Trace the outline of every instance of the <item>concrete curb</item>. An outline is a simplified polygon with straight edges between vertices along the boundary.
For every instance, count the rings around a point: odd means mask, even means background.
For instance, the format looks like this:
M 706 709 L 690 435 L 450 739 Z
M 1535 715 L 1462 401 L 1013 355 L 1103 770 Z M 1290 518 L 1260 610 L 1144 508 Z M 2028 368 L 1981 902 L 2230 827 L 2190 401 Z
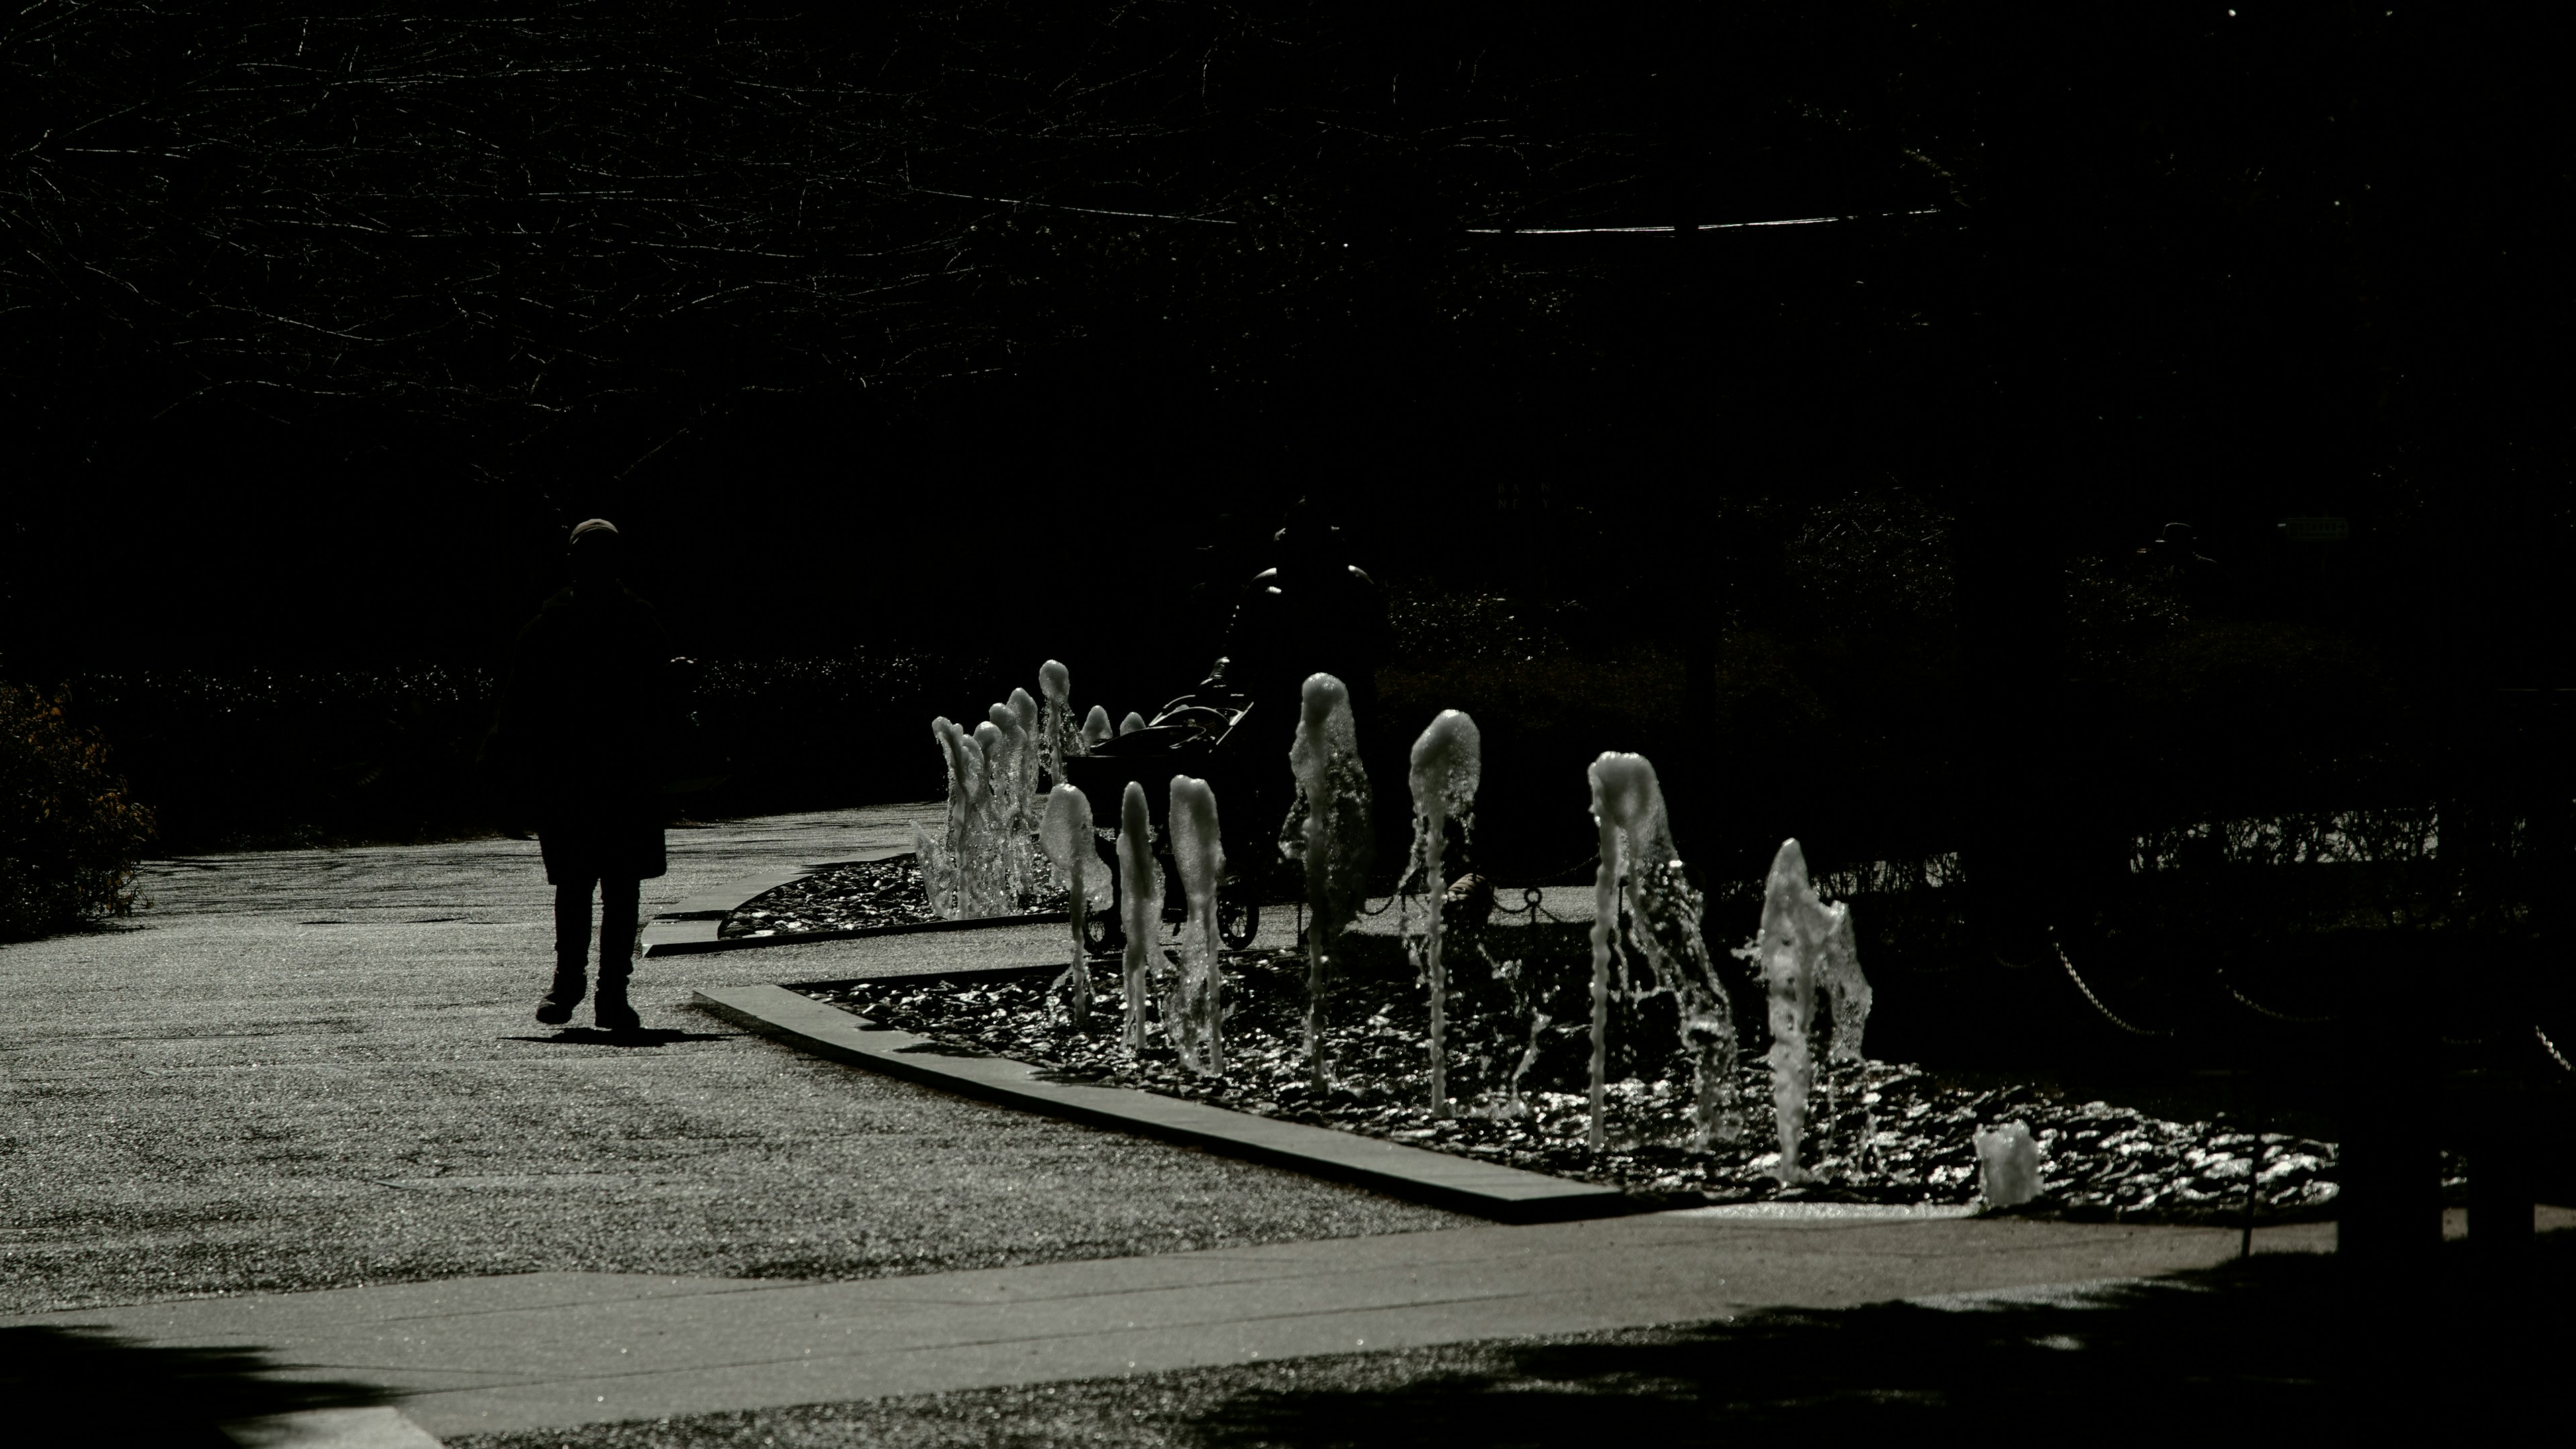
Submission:
M 1056 1081 L 1026 1063 L 949 1046 L 904 1032 L 878 1029 L 861 1018 L 772 984 L 696 991 L 692 1003 L 705 1012 L 813 1054 L 978 1098 L 1104 1128 L 1160 1138 L 1505 1222 L 1526 1223 L 1623 1215 L 1633 1210 L 1624 1193 L 1608 1188 L 1299 1123 L 1287 1122 L 1132 1089 Z
M 725 918 L 746 903 L 774 889 L 837 867 L 894 859 L 914 853 L 910 847 L 891 847 L 843 859 L 788 867 L 738 879 L 694 893 L 653 918 L 643 929 L 643 957 L 656 958 L 889 935 L 942 932 L 1005 926 L 1070 922 L 1069 912 L 1060 912 L 799 933 L 775 936 L 723 939 L 718 936 Z

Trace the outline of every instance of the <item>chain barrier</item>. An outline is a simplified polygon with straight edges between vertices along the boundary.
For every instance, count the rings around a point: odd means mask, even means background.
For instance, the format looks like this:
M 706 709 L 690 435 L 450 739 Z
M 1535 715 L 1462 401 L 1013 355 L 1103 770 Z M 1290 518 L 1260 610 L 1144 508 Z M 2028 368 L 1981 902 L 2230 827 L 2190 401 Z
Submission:
M 1575 864 L 1557 872 L 1537 877 L 1535 883 L 1542 886 L 1550 884 L 1572 884 L 1585 873 L 1596 871 L 1599 863 L 1598 852 Z
M 1364 919 L 1382 915 L 1399 900 L 1419 893 L 1400 889 L 1385 899 L 1384 903 L 1372 910 L 1363 902 L 1356 912 L 1358 918 Z
M 2567 1057 L 2563 1055 L 2546 1033 L 2535 1023 L 2531 1028 L 2535 1037 L 2555 1062 L 2564 1070 L 2576 1073 L 2576 1065 L 2572 1065 Z
M 2226 972 L 2222 969 L 2217 973 L 2219 982 L 2228 995 L 2241 1005 L 2262 1016 L 2293 1024 L 2328 1024 L 2340 1019 L 2334 1014 L 2310 1016 L 2295 1015 L 2274 1010 L 2248 997 L 2226 979 Z
M 1505 917 L 1529 916 L 1529 924 L 1534 925 L 1543 917 L 1559 924 L 1577 924 L 1546 908 L 1543 903 L 1543 891 L 1537 885 L 1522 888 L 1523 904 L 1517 908 L 1504 907 L 1497 901 L 1494 912 Z
M 2049 943 L 2067 976 L 2097 1013 L 2124 1032 L 2151 1040 L 2177 1038 L 2179 1029 L 2152 1030 L 2135 1025 L 2112 1010 L 2090 986 L 2052 931 Z M 2303 1015 L 2281 1012 L 2249 997 L 2229 981 L 2222 969 L 2217 978 L 2224 992 L 2239 1005 L 2266 1018 L 2292 1024 L 2319 1025 L 2337 1022 L 2339 1015 Z M 1493 913 L 1505 917 L 1527 917 L 1532 925 L 1542 918 L 1560 924 L 1586 924 L 1559 915 L 1544 905 L 1544 894 L 1539 884 L 1521 887 L 1522 903 L 1518 908 L 1504 906 L 1497 900 Z M 2531 1028 L 2534 1036 L 2560 1069 L 2576 1073 L 2576 1067 L 2536 1023 Z M 1398 889 L 1373 910 L 1363 907 L 1358 914 L 1364 918 L 1382 915 L 1403 898 L 1420 896 L 1420 891 Z M 2494 1034 L 2466 1039 L 2443 1036 L 2439 1039 L 2455 1048 L 2480 1045 L 2494 1040 Z M 1575 875 L 1598 866 L 1598 855 L 1541 880 Z M 1303 903 L 1298 904 L 1299 938 L 1303 938 Z
M 2107 1007 L 2080 974 L 2052 931 L 2051 946 L 2067 974 L 2090 1004 L 2106 1019 L 2123 1030 L 2138 1036 L 2150 1038 L 2170 1038 L 2178 1035 L 2177 1030 L 2169 1029 L 2160 1031 L 2144 1029 L 2126 1021 Z

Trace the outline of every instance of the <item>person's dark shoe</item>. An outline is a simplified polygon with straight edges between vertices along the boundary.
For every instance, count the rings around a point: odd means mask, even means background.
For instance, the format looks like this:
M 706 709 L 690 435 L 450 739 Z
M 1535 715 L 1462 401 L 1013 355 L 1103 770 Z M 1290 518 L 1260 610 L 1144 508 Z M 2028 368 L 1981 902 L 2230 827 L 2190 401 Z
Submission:
M 536 1010 L 536 1019 L 543 1024 L 560 1026 L 570 1022 L 574 1010 L 586 994 L 587 984 L 585 973 L 578 967 L 567 968 L 558 966 L 551 989 Z
M 611 1032 L 631 1032 L 640 1029 L 640 1018 L 628 1003 L 625 979 L 611 979 L 603 974 L 594 1001 L 594 1018 L 598 1029 Z

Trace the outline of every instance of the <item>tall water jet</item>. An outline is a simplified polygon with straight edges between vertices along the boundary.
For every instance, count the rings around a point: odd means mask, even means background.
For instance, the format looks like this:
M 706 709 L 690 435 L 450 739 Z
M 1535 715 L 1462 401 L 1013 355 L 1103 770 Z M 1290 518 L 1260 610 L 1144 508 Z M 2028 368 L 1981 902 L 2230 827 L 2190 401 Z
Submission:
M 1364 905 L 1366 877 L 1374 856 L 1373 804 L 1368 780 L 1359 760 L 1347 688 L 1334 676 L 1317 672 L 1302 685 L 1300 722 L 1289 758 L 1299 791 L 1281 832 L 1282 854 L 1303 864 L 1308 893 L 1308 985 L 1303 1037 L 1314 1088 L 1328 1087 L 1328 1067 L 1322 1046 L 1323 1004 L 1333 941 Z
M 1082 725 L 1079 742 L 1080 748 L 1074 753 L 1087 754 L 1096 746 L 1114 737 L 1117 732 L 1103 706 L 1096 705 L 1091 708 Z
M 1118 725 L 1117 734 L 1124 735 L 1147 728 L 1147 723 L 1141 714 L 1131 710 Z
M 1093 1003 L 1085 940 L 1088 906 L 1086 868 L 1093 851 L 1093 823 L 1088 799 L 1073 785 L 1058 783 L 1049 792 L 1041 829 L 1043 845 L 1069 889 L 1071 921 L 1071 953 L 1068 971 L 1057 984 L 1067 1000 L 1070 1014 L 1077 1026 L 1088 1026 Z
M 1121 923 L 1125 938 L 1123 964 L 1124 1042 L 1131 1051 L 1141 1050 L 1145 1043 L 1145 1005 L 1149 989 L 1149 967 L 1154 949 L 1163 887 L 1153 854 L 1150 815 L 1143 784 L 1132 780 L 1126 783 L 1121 802 L 1121 822 L 1118 843 Z
M 1170 782 L 1169 808 L 1171 851 L 1184 889 L 1187 913 L 1179 941 L 1179 967 L 1164 1013 L 1167 1034 L 1184 1064 L 1202 1075 L 1223 1076 L 1221 948 L 1217 922 L 1217 900 L 1224 869 L 1215 796 L 1205 780 L 1177 775 Z
M 1447 822 L 1454 816 L 1460 824 L 1462 837 L 1471 833 L 1473 801 L 1480 779 L 1480 734 L 1471 717 L 1455 709 L 1442 711 L 1416 741 L 1410 755 L 1409 784 L 1414 806 L 1414 838 L 1408 872 L 1419 874 L 1429 906 L 1427 927 L 1420 937 L 1419 955 L 1429 993 L 1430 1110 L 1435 1117 L 1450 1116 L 1446 1086 L 1446 977 L 1443 956 L 1443 906 L 1447 889 L 1443 874 Z M 1409 910 L 1401 920 L 1410 936 Z
M 990 706 L 987 720 L 976 726 L 972 738 L 981 754 L 986 803 L 980 817 L 978 863 L 970 876 L 982 891 L 972 913 L 978 916 L 1005 914 L 1016 908 L 1023 868 L 1014 860 L 1014 843 L 1025 845 L 1017 828 L 1022 806 L 1016 798 L 1017 764 L 1010 731 L 1003 726 L 1008 719 L 1015 730 L 1016 719 L 1004 704 Z
M 1863 1037 L 1874 995 L 1859 965 L 1848 905 L 1823 903 L 1814 889 L 1799 841 L 1784 840 L 1767 875 L 1761 929 L 1748 949 L 1762 975 L 1768 996 L 1773 1093 L 1781 1149 L 1780 1176 L 1783 1182 L 1806 1181 L 1812 1176 L 1800 1163 L 1808 1096 L 1814 1080 L 1813 1015 L 1815 989 L 1820 979 L 1826 988 L 1833 1021 L 1828 1060 L 1865 1061 Z
M 1043 701 L 1038 730 L 1039 746 L 1050 787 L 1066 783 L 1063 761 L 1067 755 L 1084 753 L 1080 739 L 1075 735 L 1069 701 L 1069 670 L 1062 662 L 1050 658 L 1041 665 L 1040 682 Z
M 1729 998 L 1701 930 L 1705 897 L 1691 886 L 1671 836 L 1668 815 L 1652 765 L 1640 755 L 1605 753 L 1588 770 L 1601 854 L 1594 925 L 1592 1147 L 1602 1146 L 1605 1089 L 1607 1004 L 1620 876 L 1623 864 L 1632 938 L 1654 971 L 1658 986 L 1676 997 L 1683 1043 L 1695 1060 L 1695 1150 L 1706 1151 L 1711 1140 L 1734 1141 L 1742 1135 L 1743 1123 L 1736 1078 L 1739 1051 Z
M 1773 1041 L 1769 1051 L 1780 1154 L 1777 1175 L 1783 1183 L 1804 1182 L 1812 1176 L 1799 1163 L 1807 1097 L 1812 1084 L 1813 1062 L 1808 1036 L 1812 1020 L 1815 975 L 1828 923 L 1811 885 L 1801 848 L 1794 838 L 1783 842 L 1768 872 L 1757 957 L 1768 998 L 1767 1020 Z
M 1027 803 L 1031 831 L 1035 831 L 1038 817 L 1043 808 L 1039 801 L 1036 784 L 1041 767 L 1046 763 L 1040 741 L 1044 710 L 1040 703 L 1023 688 L 1014 687 L 1006 702 L 1015 715 L 1021 731 L 1020 759 L 1021 795 Z

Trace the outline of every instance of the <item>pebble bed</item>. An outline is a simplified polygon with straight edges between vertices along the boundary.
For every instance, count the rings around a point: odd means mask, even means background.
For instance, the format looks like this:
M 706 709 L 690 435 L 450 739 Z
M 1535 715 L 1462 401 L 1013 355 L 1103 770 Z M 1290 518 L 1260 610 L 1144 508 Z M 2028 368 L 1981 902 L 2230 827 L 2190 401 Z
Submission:
M 939 919 L 929 907 L 917 860 L 909 854 L 882 861 L 843 865 L 772 889 L 732 910 L 719 927 L 719 940 L 844 931 L 920 924 Z M 1023 901 L 1022 912 L 1034 915 L 1067 909 L 1067 895 L 1061 889 Z
M 821 987 L 807 994 L 884 1026 L 1042 1066 L 1071 1080 L 1126 1086 L 1618 1187 L 1663 1207 L 1788 1200 L 1965 1205 L 1978 1196 L 1974 1132 L 2020 1120 L 2040 1144 L 2043 1197 L 2017 1211 L 2079 1219 L 2220 1223 L 2241 1221 L 2253 1175 L 2258 1222 L 2332 1215 L 2336 1146 L 2280 1134 L 2251 1135 L 2213 1122 L 2171 1122 L 2101 1101 L 2071 1102 L 2028 1086 L 1983 1088 L 1954 1084 L 1916 1065 L 1875 1061 L 1818 1067 L 1801 1158 L 1817 1180 L 1786 1187 L 1775 1176 L 1779 1157 L 1767 1064 L 1749 1047 L 1739 1083 L 1748 1128 L 1741 1140 L 1692 1151 L 1688 1068 L 1677 1053 L 1609 1085 L 1605 1151 L 1588 1148 L 1587 1035 L 1579 1028 L 1541 1026 L 1547 1050 L 1529 1053 L 1529 1018 L 1463 1011 L 1451 1025 L 1452 1116 L 1436 1118 L 1428 1111 L 1427 1012 L 1418 995 L 1379 990 L 1385 983 L 1354 983 L 1325 1034 L 1333 1085 L 1316 1091 L 1300 1045 L 1304 966 L 1291 952 L 1229 953 L 1224 1077 L 1200 1077 L 1184 1069 L 1149 1018 L 1147 1047 L 1132 1055 L 1120 1044 L 1123 1007 L 1115 962 L 1095 965 L 1092 1018 L 1076 1023 L 1056 979 L 1039 972 L 1008 980 L 909 978 Z

